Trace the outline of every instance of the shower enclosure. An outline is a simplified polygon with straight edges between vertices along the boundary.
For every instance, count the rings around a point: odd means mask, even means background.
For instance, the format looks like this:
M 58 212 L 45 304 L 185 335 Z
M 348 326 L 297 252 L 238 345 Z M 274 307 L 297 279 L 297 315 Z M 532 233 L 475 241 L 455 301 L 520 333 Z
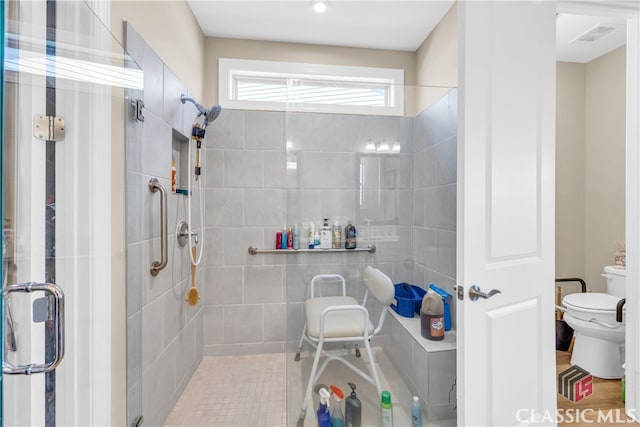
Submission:
M 123 128 L 121 119 L 111 120 L 123 114 L 124 88 L 141 89 L 142 75 L 102 22 L 108 22 L 108 16 L 99 16 L 84 2 L 52 2 L 8 1 L 2 3 L 6 17 L 3 38 L 4 97 L 2 158 L 3 272 L 3 320 L 4 338 L 1 423 L 5 425 L 115 425 L 125 423 L 119 417 L 124 407 L 124 308 L 120 300 L 124 295 L 124 234 L 123 187 L 124 161 Z

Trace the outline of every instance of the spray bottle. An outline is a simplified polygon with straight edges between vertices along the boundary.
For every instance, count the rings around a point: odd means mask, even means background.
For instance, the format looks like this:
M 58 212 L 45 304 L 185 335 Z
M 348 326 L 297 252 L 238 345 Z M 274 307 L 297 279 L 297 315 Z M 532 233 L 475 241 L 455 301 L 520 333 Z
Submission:
M 390 392 L 384 390 L 381 394 L 381 427 L 393 427 L 393 411 Z
M 334 385 L 331 385 L 330 388 L 333 393 L 335 401 L 334 409 L 331 415 L 331 421 L 332 427 L 345 427 L 345 420 L 341 408 L 341 402 L 344 398 L 344 395 L 341 389 Z
M 320 399 L 320 403 L 319 407 L 317 411 L 317 415 L 318 423 L 319 427 L 331 427 L 331 416 L 329 410 L 329 404 L 330 392 L 324 387 L 319 390 Z
M 361 427 L 361 414 L 362 406 L 361 401 L 357 398 L 356 393 L 356 385 L 352 383 L 348 383 L 351 389 L 351 393 L 349 397 L 345 400 L 345 421 L 347 427 Z

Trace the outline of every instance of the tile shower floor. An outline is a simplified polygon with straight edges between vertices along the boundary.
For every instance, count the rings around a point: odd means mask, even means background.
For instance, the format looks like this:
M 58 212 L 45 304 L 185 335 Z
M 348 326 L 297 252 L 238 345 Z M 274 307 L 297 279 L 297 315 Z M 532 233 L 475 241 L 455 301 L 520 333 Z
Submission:
M 218 426 L 222 427 L 255 426 L 296 426 L 304 391 L 313 360 L 312 354 L 303 353 L 301 362 L 293 362 L 293 354 L 278 354 L 204 357 L 189 383 L 165 422 L 165 426 Z M 346 393 L 347 382 L 353 382 L 359 385 L 358 396 L 363 406 L 363 426 L 379 426 L 379 398 L 375 389 L 341 363 L 332 361 L 319 379 L 319 383 L 339 385 Z M 382 388 L 391 392 L 394 409 L 394 426 L 410 426 L 410 408 L 412 396 L 395 368 L 381 349 L 374 349 Z M 319 400 L 313 396 L 313 408 L 308 408 L 304 426 L 316 426 L 315 411 Z M 361 358 L 350 357 L 351 361 L 366 371 L 366 356 L 364 350 Z M 443 420 L 436 423 L 429 422 L 429 426 L 455 426 L 455 420 Z

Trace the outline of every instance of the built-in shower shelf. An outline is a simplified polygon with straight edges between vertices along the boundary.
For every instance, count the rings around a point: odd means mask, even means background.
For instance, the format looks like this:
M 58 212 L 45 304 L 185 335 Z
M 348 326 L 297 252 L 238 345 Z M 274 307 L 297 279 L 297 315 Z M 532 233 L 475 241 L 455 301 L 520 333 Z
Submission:
M 250 255 L 265 254 L 278 254 L 282 255 L 304 253 L 316 253 L 320 254 L 333 253 L 344 253 L 363 252 L 376 253 L 376 245 L 370 245 L 366 247 L 362 247 L 353 249 L 259 249 L 253 245 L 248 248 L 248 252 Z

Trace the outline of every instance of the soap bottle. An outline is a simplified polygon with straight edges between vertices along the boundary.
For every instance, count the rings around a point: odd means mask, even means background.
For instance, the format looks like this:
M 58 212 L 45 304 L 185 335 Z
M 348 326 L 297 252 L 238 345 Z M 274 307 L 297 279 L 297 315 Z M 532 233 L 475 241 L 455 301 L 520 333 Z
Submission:
M 417 396 L 413 396 L 413 399 L 411 408 L 411 412 L 412 422 L 411 427 L 422 427 L 422 413 L 419 401 L 419 397 Z
M 436 292 L 431 289 L 429 289 L 423 299 L 421 307 L 421 336 L 430 340 L 443 340 L 445 331 L 444 324 L 444 304 L 441 297 Z
M 177 174 L 175 163 L 175 160 L 172 159 L 171 164 L 171 190 L 174 194 L 176 192 Z
M 328 224 L 329 219 L 325 217 L 323 225 L 320 230 L 320 249 L 331 249 L 332 245 L 332 235 L 331 228 Z
M 381 427 L 393 427 L 393 410 L 391 401 L 391 397 L 389 392 L 385 390 L 381 394 Z
M 332 427 L 344 427 L 345 423 L 344 416 L 341 409 L 341 402 L 344 398 L 344 395 L 341 389 L 334 385 L 331 385 L 330 388 L 333 393 L 335 401 L 333 412 L 331 414 L 331 421 Z
M 331 427 L 331 418 L 328 406 L 330 395 L 329 391 L 325 388 L 321 388 L 319 391 L 320 397 L 320 403 L 319 407 L 317 411 L 317 415 L 318 423 L 319 427 Z
M 315 238 L 316 228 L 314 223 L 310 223 L 309 226 L 309 230 L 308 241 L 309 241 L 308 245 L 308 249 L 314 249 L 315 245 Z
M 351 393 L 349 397 L 345 400 L 345 421 L 347 427 L 361 427 L 361 416 L 362 406 L 361 401 L 357 398 L 356 393 L 356 385 L 352 383 L 347 383 L 351 389 Z
M 297 249 L 296 250 L 300 248 L 299 229 L 297 224 L 295 224 L 293 230 L 293 249 Z
M 321 227 L 315 227 L 314 238 L 314 247 L 316 248 L 320 248 L 321 241 L 320 236 L 320 232 L 319 228 Z
M 356 238 L 356 234 L 357 234 L 355 226 L 354 227 L 349 219 L 347 226 L 346 226 L 344 231 L 345 237 L 345 249 L 355 249 L 357 245 Z

